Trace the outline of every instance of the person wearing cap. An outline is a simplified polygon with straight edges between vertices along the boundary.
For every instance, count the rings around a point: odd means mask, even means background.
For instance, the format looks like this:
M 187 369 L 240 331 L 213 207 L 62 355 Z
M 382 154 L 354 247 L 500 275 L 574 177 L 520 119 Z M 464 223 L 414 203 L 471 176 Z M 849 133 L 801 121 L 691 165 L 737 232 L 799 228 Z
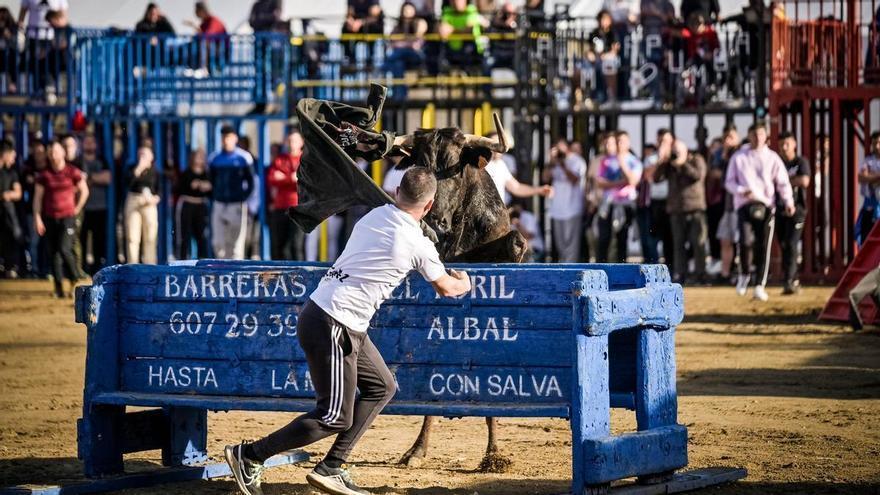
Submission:
M 244 259 L 248 212 L 247 207 L 247 200 L 254 188 L 253 159 L 250 154 L 238 147 L 238 135 L 233 127 L 227 125 L 222 128 L 222 149 L 208 156 L 209 172 L 214 202 L 211 215 L 212 245 L 215 257 L 223 259 Z

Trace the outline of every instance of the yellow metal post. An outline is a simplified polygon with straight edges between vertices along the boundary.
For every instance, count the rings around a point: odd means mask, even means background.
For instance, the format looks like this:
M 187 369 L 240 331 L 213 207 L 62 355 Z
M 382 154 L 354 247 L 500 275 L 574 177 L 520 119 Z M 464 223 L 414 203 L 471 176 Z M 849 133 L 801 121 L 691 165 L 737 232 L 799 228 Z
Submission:
M 326 220 L 320 224 L 319 245 L 319 250 L 318 257 L 319 261 L 324 262 L 328 261 L 328 227 Z
M 428 103 L 422 113 L 422 117 L 421 128 L 428 129 L 432 129 L 436 127 L 436 123 L 435 106 L 433 103 Z
M 494 129 L 492 106 L 491 103 L 487 101 L 488 102 L 483 102 L 481 111 L 482 119 L 482 132 L 478 135 L 485 135 Z
M 384 177 L 383 178 L 384 172 L 382 165 L 382 160 L 381 159 L 374 161 L 371 165 L 371 176 L 375 183 L 381 187 L 383 183 Z M 376 132 L 381 132 L 382 128 L 382 120 L 380 116 L 375 127 Z

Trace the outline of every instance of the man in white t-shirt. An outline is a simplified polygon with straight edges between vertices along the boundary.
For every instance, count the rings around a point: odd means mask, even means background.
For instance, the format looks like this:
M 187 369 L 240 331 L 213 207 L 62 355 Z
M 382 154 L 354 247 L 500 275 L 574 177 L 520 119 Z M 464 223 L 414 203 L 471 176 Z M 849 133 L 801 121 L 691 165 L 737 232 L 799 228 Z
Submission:
M 331 435 L 338 434 L 334 443 L 325 457 L 306 478 L 309 483 L 322 491 L 337 495 L 354 495 L 367 493 L 356 486 L 347 471 L 341 467 L 356 443 L 396 392 L 395 379 L 367 334 L 369 323 L 378 308 L 411 271 L 416 270 L 444 297 L 459 296 L 471 290 L 470 278 L 464 273 L 451 270 L 448 275 L 434 245 L 423 233 L 419 223 L 433 206 L 437 183 L 433 173 L 423 167 L 413 167 L 406 172 L 397 191 L 397 204 L 378 207 L 367 214 L 357 223 L 342 254 L 322 279 L 297 319 L 297 334 L 306 358 L 316 394 L 317 407 L 277 431 L 255 442 L 226 446 L 225 454 L 240 490 L 246 495 L 261 495 L 260 476 L 265 459 L 281 452 L 306 446 Z
M 571 151 L 568 141 L 564 138 L 558 140 L 550 153 L 551 160 L 545 168 L 542 175 L 543 181 L 553 184 L 553 195 L 548 211 L 551 220 L 553 245 L 557 253 L 557 261 L 563 263 L 578 262 L 580 259 L 581 247 L 584 234 L 582 219 L 584 212 L 587 165 L 581 156 Z
M 553 193 L 553 188 L 549 185 L 537 186 L 537 187 L 521 183 L 513 176 L 505 156 L 501 153 L 493 152 L 492 158 L 485 168 L 486 171 L 492 179 L 498 193 L 505 205 L 509 204 L 511 195 L 522 198 L 531 197 L 538 195 L 545 197 L 550 197 Z M 492 140 L 498 135 L 495 131 L 486 136 Z

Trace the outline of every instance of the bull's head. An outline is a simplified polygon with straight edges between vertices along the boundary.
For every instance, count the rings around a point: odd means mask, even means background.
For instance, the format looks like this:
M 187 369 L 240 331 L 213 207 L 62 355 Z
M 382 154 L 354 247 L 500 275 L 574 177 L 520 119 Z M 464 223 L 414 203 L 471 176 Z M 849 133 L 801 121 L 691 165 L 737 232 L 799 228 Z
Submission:
M 427 223 L 436 231 L 441 240 L 453 232 L 461 220 L 460 216 L 465 208 L 475 208 L 481 211 L 493 210 L 487 205 L 466 205 L 464 195 L 468 188 L 468 181 L 478 180 L 478 172 L 491 160 L 493 152 L 504 153 L 509 149 L 508 140 L 498 115 L 494 113 L 493 117 L 498 139 L 466 134 L 457 128 L 421 129 L 412 134 L 397 137 L 394 144 L 396 152 L 405 156 L 396 167 L 423 166 L 434 172 L 438 180 L 438 188 L 433 208 L 426 218 Z

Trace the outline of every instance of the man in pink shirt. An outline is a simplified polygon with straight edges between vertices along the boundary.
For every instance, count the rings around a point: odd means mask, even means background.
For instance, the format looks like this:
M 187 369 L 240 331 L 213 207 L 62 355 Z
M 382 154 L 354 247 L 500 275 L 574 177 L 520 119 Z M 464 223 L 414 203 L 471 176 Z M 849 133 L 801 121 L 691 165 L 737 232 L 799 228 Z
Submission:
M 773 237 L 774 219 L 773 209 L 778 195 L 788 217 L 796 213 L 792 190 L 786 167 L 781 158 L 767 146 L 767 130 L 765 124 L 757 122 L 749 128 L 747 145 L 742 146 L 731 158 L 725 181 L 725 187 L 732 196 L 737 215 L 740 238 L 740 274 L 737 280 L 737 295 L 745 295 L 751 281 L 754 277 L 754 298 L 763 301 L 769 299 L 765 289 L 768 274 L 770 245 Z

